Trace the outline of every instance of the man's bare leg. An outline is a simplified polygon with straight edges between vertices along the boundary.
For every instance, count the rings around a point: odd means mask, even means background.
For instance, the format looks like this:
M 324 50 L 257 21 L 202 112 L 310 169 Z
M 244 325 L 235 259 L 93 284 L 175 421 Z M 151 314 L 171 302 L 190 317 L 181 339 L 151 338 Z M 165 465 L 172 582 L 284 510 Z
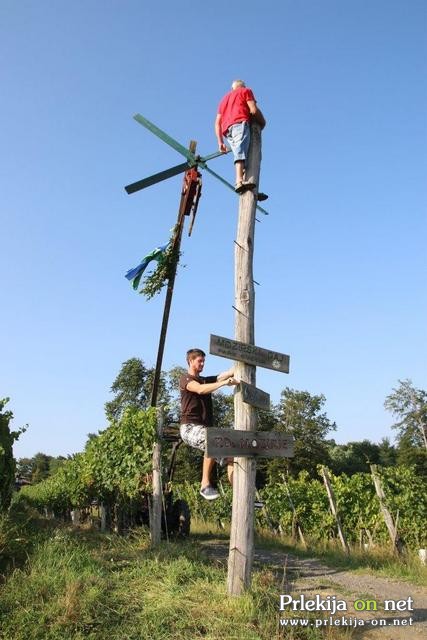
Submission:
M 211 484 L 211 473 L 215 464 L 215 458 L 210 458 L 204 457 L 203 462 L 202 474 L 201 487 L 202 489 Z
M 234 465 L 234 461 L 231 457 L 227 462 L 227 469 L 228 479 L 231 485 L 232 487 L 233 485 L 233 479 Z
M 238 184 L 244 180 L 244 176 L 245 164 L 243 160 L 240 160 L 235 162 L 236 182 L 236 184 Z

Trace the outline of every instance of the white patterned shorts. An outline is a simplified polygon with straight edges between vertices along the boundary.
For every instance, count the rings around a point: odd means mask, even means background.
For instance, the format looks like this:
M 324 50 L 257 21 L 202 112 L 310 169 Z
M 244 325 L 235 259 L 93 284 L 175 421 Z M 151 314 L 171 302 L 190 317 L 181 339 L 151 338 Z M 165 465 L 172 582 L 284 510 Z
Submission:
M 192 423 L 180 424 L 180 434 L 183 441 L 188 445 L 192 447 L 200 450 L 205 451 L 206 426 L 201 425 Z
M 188 445 L 204 452 L 205 451 L 206 433 L 206 427 L 202 425 L 192 423 L 180 424 L 180 434 L 183 441 Z M 232 462 L 233 458 L 215 458 L 216 462 L 221 466 L 225 466 L 227 464 Z

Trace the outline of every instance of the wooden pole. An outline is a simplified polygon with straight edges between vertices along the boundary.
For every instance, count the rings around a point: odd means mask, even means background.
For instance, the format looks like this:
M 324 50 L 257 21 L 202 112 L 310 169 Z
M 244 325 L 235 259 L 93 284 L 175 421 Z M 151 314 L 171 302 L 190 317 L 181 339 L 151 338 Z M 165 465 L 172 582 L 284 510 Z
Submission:
M 282 478 L 284 483 L 288 498 L 288 499 L 295 521 L 299 537 L 304 548 L 306 549 L 307 547 L 302 528 L 299 521 L 298 515 L 293 502 L 288 484 L 284 475 L 282 473 Z
M 254 506 L 256 463 L 253 457 L 235 458 L 233 481 L 233 494 L 232 517 L 228 566 L 228 592 L 233 595 L 239 595 L 250 587 L 254 547 Z M 255 345 L 254 322 L 255 295 L 253 277 L 253 260 L 256 201 L 256 192 L 247 191 L 239 197 L 239 213 L 237 235 L 235 246 L 235 339 L 250 345 Z M 261 154 L 261 131 L 258 124 L 251 123 L 251 140 L 246 169 L 246 179 L 250 179 L 258 185 L 259 181 Z M 236 389 L 234 400 L 235 429 L 256 431 L 256 411 L 254 407 L 243 402 L 241 390 Z M 256 367 L 240 362 L 235 362 L 235 378 L 256 386 Z
M 335 495 L 331 484 L 329 475 L 327 469 L 324 467 L 322 467 L 322 474 L 324 482 L 327 492 L 329 500 L 331 510 L 336 522 L 337 527 L 339 536 L 343 549 L 347 555 L 350 553 L 350 550 L 344 535 L 341 524 L 336 504 Z
M 385 496 L 378 473 L 376 465 L 370 465 L 371 473 L 374 483 L 384 521 L 388 530 L 390 539 L 396 552 L 400 555 L 404 549 L 404 545 L 398 534 L 397 529 L 392 516 L 385 504 Z
M 167 331 L 176 275 L 184 223 L 184 206 L 185 202 L 184 191 L 182 191 L 175 233 L 172 242 L 174 261 L 168 281 L 161 329 L 151 397 L 151 407 L 156 407 L 157 403 L 163 357 Z M 153 450 L 153 467 L 152 476 L 153 488 L 152 507 L 149 514 L 151 541 L 152 546 L 159 545 L 161 538 L 161 512 L 163 499 L 162 490 L 161 461 L 161 441 L 164 424 L 164 416 L 160 407 L 157 416 L 157 436 Z M 196 141 L 190 141 L 189 150 L 194 153 L 196 149 Z
M 162 504 L 162 480 L 161 457 L 161 443 L 160 439 L 163 431 L 164 421 L 164 416 L 162 407 L 157 407 L 157 438 L 153 450 L 152 486 L 153 490 L 152 505 L 150 516 L 150 524 L 151 544 L 153 547 L 158 545 L 161 540 L 161 526 Z
M 151 407 L 157 406 L 157 401 L 161 372 L 162 363 L 166 338 L 171 305 L 178 262 L 185 216 L 184 215 L 184 207 L 185 201 L 182 193 L 175 232 L 172 242 L 172 249 L 175 256 L 176 254 L 176 260 L 169 277 L 165 299 L 165 302 L 160 335 L 156 365 L 155 369 L 151 399 Z M 189 149 L 193 154 L 196 149 L 196 141 L 190 141 Z

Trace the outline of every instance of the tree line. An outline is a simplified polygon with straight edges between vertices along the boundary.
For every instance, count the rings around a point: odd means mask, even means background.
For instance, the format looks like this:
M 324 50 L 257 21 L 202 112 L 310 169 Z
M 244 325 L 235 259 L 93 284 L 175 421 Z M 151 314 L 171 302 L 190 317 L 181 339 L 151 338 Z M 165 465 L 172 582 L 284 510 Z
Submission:
M 283 473 L 294 478 L 302 471 L 307 472 L 311 478 L 316 478 L 318 465 L 325 465 L 336 475 L 369 472 L 369 464 L 377 464 L 383 467 L 400 466 L 414 467 L 417 474 L 427 475 L 427 446 L 426 442 L 427 408 L 427 395 L 425 391 L 414 388 L 410 380 L 404 380 L 385 398 L 384 407 L 395 416 L 396 422 L 391 425 L 397 433 L 396 444 L 392 444 L 386 437 L 376 444 L 367 439 L 338 444 L 332 436 L 337 427 L 328 417 L 324 409 L 326 398 L 322 395 L 313 395 L 308 392 L 286 388 L 282 391 L 279 402 L 271 405 L 270 411 L 258 410 L 258 425 L 260 430 L 273 430 L 293 433 L 295 440 L 295 456 L 289 459 L 261 459 L 258 463 L 257 485 L 262 486 L 265 482 L 279 479 Z M 149 406 L 154 373 L 154 369 L 146 367 L 142 359 L 132 358 L 124 362 L 111 387 L 113 398 L 105 403 L 105 414 L 109 423 L 120 421 L 127 409 L 143 409 Z M 31 458 L 20 458 L 17 462 L 16 474 L 35 484 L 55 473 L 67 458 L 62 456 L 53 457 L 40 452 Z M 179 366 L 161 374 L 159 396 L 159 403 L 166 407 L 168 423 L 179 423 L 179 411 L 178 378 L 185 370 Z M 175 477 L 177 481 L 189 480 L 194 482 L 198 477 L 202 454 L 187 447 L 181 447 L 178 451 L 178 457 Z M 213 396 L 216 424 L 220 427 L 230 427 L 233 423 L 233 397 L 219 393 Z M 97 433 L 88 434 L 88 441 L 99 436 L 102 430 Z

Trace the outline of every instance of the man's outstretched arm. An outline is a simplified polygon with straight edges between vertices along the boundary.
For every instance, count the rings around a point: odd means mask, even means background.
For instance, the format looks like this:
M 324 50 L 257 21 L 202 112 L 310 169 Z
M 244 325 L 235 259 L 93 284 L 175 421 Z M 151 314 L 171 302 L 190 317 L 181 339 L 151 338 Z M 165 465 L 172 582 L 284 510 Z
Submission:
M 224 386 L 235 386 L 240 383 L 232 377 L 212 383 L 201 384 L 194 380 L 190 381 L 186 386 L 186 389 L 191 392 L 196 393 L 200 395 L 205 395 L 211 393 Z
M 221 373 L 217 376 L 217 380 L 219 381 L 234 377 L 234 368 L 232 368 L 222 373 Z

